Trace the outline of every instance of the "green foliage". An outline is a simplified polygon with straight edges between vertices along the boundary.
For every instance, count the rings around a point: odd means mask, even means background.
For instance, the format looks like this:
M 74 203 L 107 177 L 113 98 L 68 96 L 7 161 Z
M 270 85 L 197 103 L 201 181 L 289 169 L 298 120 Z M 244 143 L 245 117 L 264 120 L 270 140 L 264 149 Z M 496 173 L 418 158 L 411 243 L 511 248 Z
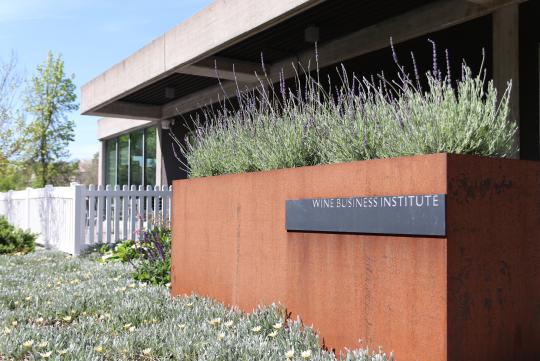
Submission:
M 0 162 L 0 174 L 3 174 L 0 178 L 0 192 L 5 192 L 11 190 L 20 190 L 24 189 L 29 186 L 30 186 L 31 182 L 32 174 L 31 169 L 27 168 L 24 163 L 18 162 L 9 162 Z
M 123 262 L 129 262 L 139 257 L 140 253 L 136 251 L 135 243 L 131 240 L 120 242 L 115 245 L 108 245 L 106 244 L 101 246 L 98 251 L 102 256 L 97 261 L 103 263 L 106 262 L 112 262 L 116 261 Z
M 25 253 L 34 251 L 35 245 L 36 235 L 34 234 L 15 227 L 8 223 L 7 219 L 0 215 L 0 254 Z
M 65 114 L 78 109 L 76 101 L 76 87 L 73 81 L 73 76 L 67 76 L 64 71 L 64 63 L 60 56 L 56 57 L 49 51 L 46 61 L 37 67 L 36 74 L 31 78 L 25 99 L 25 110 L 33 117 L 25 131 L 27 160 L 35 172 L 37 180 L 34 185 L 42 187 L 47 184 L 56 183 L 55 185 L 69 183 L 68 179 L 74 174 L 77 168 L 75 164 L 63 161 L 69 156 L 68 145 L 74 138 L 74 121 L 67 119 Z
M 134 279 L 139 281 L 157 285 L 165 285 L 171 282 L 170 270 L 171 268 L 170 259 L 170 255 L 164 259 L 150 260 L 143 260 L 139 265 L 138 263 L 137 268 L 134 274 Z
M 348 76 L 345 70 L 341 73 L 342 83 L 328 92 L 317 79 L 307 74 L 303 80 L 297 79 L 297 89 L 286 89 L 284 83 L 276 90 L 267 91 L 265 87 L 249 92 L 239 93 L 239 109 L 232 112 L 224 108 L 219 111 L 207 110 L 204 120 L 195 119 L 193 128 L 183 143 L 176 138 L 176 143 L 187 161 L 186 167 L 190 177 L 197 177 L 362 160 L 444 152 L 451 153 L 506 157 L 517 151 L 514 141 L 517 123 L 508 120 L 511 83 L 505 92 L 498 95 L 492 81 L 486 81 L 484 69 L 475 74 L 463 63 L 461 78 L 454 81 L 449 74 L 444 78 L 436 66 L 421 79 L 417 74 L 414 79 L 397 63 L 400 70 L 399 81 L 389 81 L 382 74 L 375 80 Z
M 335 361 L 339 359 L 331 352 L 321 349 L 319 336 L 310 327 L 303 327 L 300 321 L 287 319 L 283 307 L 273 306 L 259 308 L 249 315 L 211 300 L 195 296 L 171 297 L 167 287 L 135 282 L 131 279 L 132 268 L 127 263 L 115 262 L 99 264 L 87 258 L 65 256 L 58 252 L 38 251 L 24 256 L 0 256 L 0 359 L 31 360 L 41 359 L 48 355 L 50 360 L 122 360 L 245 361 L 260 360 L 277 361 L 287 360 L 287 353 L 291 352 L 290 360 Z M 362 348 L 342 357 L 349 361 L 386 361 L 388 357 Z M 311 356 L 302 359 L 301 352 Z
M 150 228 L 140 231 L 138 241 L 129 240 L 118 243 L 114 245 L 102 245 L 98 251 L 102 255 L 97 261 L 102 263 L 109 262 L 128 262 L 132 264 L 135 270 L 133 274 L 133 278 L 138 281 L 154 284 L 164 285 L 170 282 L 171 230 L 169 226 L 161 223 L 157 223 Z

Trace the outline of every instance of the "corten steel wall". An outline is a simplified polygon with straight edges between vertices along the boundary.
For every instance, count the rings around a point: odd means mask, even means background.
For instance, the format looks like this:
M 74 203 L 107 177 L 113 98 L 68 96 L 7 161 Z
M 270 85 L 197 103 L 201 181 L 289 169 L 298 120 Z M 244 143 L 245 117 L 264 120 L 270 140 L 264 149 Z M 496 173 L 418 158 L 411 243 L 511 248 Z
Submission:
M 280 302 L 307 324 L 313 324 L 329 348 L 359 347 L 358 339 L 373 347 L 382 346 L 388 351 L 394 350 L 398 360 L 525 360 L 540 359 L 540 190 L 540 164 L 532 162 L 456 156 L 436 155 L 370 161 L 175 181 L 173 185 L 173 216 L 172 295 L 197 292 L 250 312 L 256 305 Z M 430 194 L 447 193 L 448 238 L 440 238 L 302 233 L 287 233 L 285 229 L 285 199 L 371 195 Z

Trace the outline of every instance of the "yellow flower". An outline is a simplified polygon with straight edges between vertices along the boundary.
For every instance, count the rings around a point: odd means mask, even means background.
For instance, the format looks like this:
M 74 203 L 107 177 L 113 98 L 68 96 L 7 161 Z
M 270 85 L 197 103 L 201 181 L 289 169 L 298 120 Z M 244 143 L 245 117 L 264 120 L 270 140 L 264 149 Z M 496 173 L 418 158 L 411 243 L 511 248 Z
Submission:
M 15 301 L 14 303 L 16 306 L 19 305 L 19 301 Z
M 279 331 L 275 330 L 269 334 L 268 335 L 268 336 L 273 338 L 277 336 L 278 332 Z
M 64 350 L 60 350 L 57 352 L 61 355 L 67 354 L 68 350 L 69 349 L 62 349 Z
M 45 358 L 49 358 L 52 354 L 52 351 L 47 351 L 49 352 L 41 353 L 40 354 L 41 357 L 47 359 Z
M 51 282 L 50 284 L 49 282 L 47 285 L 48 288 L 51 288 L 52 286 Z
M 274 327 L 272 328 L 277 329 L 281 329 L 283 325 L 282 326 L 282 322 L 278 322 L 272 326 Z
M 311 358 L 312 354 L 311 350 L 306 350 L 301 353 L 301 357 L 305 359 L 307 359 Z
M 68 316 L 63 317 L 62 320 L 66 322 L 70 322 L 72 319 L 72 317 L 68 315 Z
M 136 286 L 136 284 L 132 283 L 128 285 L 128 287 L 133 288 L 137 287 Z
M 152 349 L 151 348 L 147 348 L 145 349 L 141 352 L 145 355 L 149 355 L 151 353 Z
M 230 320 L 226 322 L 223 324 L 227 327 L 231 327 L 234 323 L 234 321 Z
M 288 351 L 285 354 L 286 358 L 289 359 L 294 357 L 294 349 L 292 349 Z
M 86 316 L 88 314 L 86 313 L 88 312 L 84 311 L 83 310 L 82 315 Z
M 222 332 L 218 334 L 218 339 L 222 340 L 225 336 L 225 334 L 226 333 Z
M 13 321 L 12 322 L 12 326 L 17 326 L 18 322 L 15 320 Z
M 192 301 L 191 303 L 187 303 L 186 306 L 187 307 L 192 307 L 193 305 Z
M 260 326 L 255 326 L 257 327 L 253 327 L 251 330 L 256 333 L 261 331 L 262 327 Z
M 165 285 L 168 289 L 169 288 L 171 287 L 171 283 L 170 282 Z
M 221 318 L 215 318 L 209 321 L 210 326 L 211 325 L 216 325 L 220 323 L 221 322 Z
M 127 330 L 128 329 L 133 325 L 130 323 L 128 323 L 124 325 L 123 328 Z
M 31 348 L 33 346 L 34 342 L 33 340 L 29 340 L 23 343 L 23 347 L 27 349 Z
M 95 351 L 99 353 L 102 353 L 103 352 L 103 348 L 100 344 L 100 346 L 95 347 Z
M 36 323 L 43 323 L 44 321 L 43 317 L 40 317 L 36 319 Z
M 24 299 L 27 301 L 31 301 L 32 297 L 30 296 L 29 296 Z
M 131 326 L 130 328 L 129 326 L 129 331 L 131 332 L 135 331 L 136 327 L 135 326 Z
M 48 342 L 46 341 L 44 341 L 38 344 L 39 349 L 40 348 L 44 348 L 48 346 Z

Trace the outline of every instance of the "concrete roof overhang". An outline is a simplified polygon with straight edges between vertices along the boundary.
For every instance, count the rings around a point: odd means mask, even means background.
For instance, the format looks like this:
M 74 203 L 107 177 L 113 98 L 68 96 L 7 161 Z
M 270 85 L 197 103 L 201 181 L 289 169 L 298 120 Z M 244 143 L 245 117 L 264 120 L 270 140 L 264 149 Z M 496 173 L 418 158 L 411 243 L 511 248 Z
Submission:
M 274 0 L 270 1 L 248 0 L 217 0 L 209 6 L 153 41 L 83 86 L 81 90 L 81 113 L 91 115 L 107 114 L 103 110 L 107 105 L 132 92 L 175 73 L 175 69 L 197 62 L 222 49 L 268 27 L 325 0 Z M 160 117 L 154 109 L 142 107 L 136 110 L 142 118 L 151 118 Z
M 490 13 L 501 7 L 525 0 L 274 0 L 270 1 L 248 0 L 217 0 L 209 6 L 144 47 L 83 86 L 81 92 L 81 110 L 82 114 L 121 118 L 155 120 L 171 118 L 195 110 L 224 98 L 235 96 L 238 88 L 252 88 L 259 85 L 259 77 L 264 71 L 270 82 L 279 81 L 280 77 L 289 78 L 295 76 L 297 67 L 315 63 L 313 44 L 304 41 L 304 32 L 307 27 L 314 25 L 320 28 L 318 65 L 325 67 L 387 47 L 391 36 L 396 44 L 425 34 L 447 28 Z M 261 52 L 266 66 L 261 67 Z

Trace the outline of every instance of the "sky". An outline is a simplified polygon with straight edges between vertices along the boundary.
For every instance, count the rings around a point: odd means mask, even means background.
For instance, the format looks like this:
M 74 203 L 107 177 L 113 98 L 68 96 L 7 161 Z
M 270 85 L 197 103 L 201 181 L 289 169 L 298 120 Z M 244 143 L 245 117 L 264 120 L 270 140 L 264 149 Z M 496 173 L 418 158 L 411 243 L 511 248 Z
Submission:
M 78 97 L 80 97 L 80 87 L 112 66 L 130 55 L 146 44 L 211 3 L 211 0 L 0 0 L 0 60 L 7 60 L 12 52 L 17 56 L 20 73 L 28 79 L 34 73 L 36 66 L 44 61 L 49 50 L 56 54 L 61 54 L 65 63 L 66 74 L 74 74 Z M 75 141 L 70 145 L 71 159 L 89 159 L 98 149 L 96 121 L 99 117 L 83 116 L 77 110 L 68 116 L 76 122 Z

